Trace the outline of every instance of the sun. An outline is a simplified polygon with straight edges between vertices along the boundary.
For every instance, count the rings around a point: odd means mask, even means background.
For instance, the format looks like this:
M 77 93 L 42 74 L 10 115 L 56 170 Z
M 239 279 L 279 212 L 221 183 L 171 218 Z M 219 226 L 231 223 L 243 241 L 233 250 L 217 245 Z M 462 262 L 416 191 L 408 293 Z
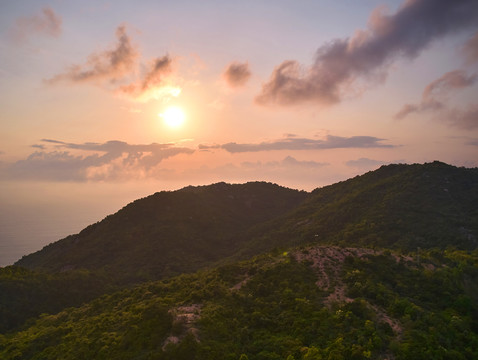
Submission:
M 176 106 L 171 106 L 167 108 L 166 108 L 164 112 L 160 113 L 159 115 L 163 120 L 166 125 L 171 128 L 178 128 L 183 124 L 185 119 L 185 115 L 184 111 L 180 108 Z

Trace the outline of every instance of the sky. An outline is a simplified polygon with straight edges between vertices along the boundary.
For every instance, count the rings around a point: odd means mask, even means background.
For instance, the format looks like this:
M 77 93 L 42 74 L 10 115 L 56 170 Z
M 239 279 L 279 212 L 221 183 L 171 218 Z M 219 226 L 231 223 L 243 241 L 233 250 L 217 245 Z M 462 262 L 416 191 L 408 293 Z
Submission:
M 147 1 L 0 0 L 0 266 L 10 265 L 19 258 L 107 216 L 132 201 L 159 191 L 220 182 L 268 181 L 296 189 L 311 190 L 356 176 L 390 163 L 423 163 L 437 160 L 458 166 L 478 167 L 478 2 L 474 0 L 341 0 Z

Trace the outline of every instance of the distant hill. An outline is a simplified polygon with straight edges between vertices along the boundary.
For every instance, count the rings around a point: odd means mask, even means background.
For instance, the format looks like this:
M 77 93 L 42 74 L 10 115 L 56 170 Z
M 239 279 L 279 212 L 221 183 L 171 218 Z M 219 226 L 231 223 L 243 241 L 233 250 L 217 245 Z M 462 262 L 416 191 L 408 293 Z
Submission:
M 354 178 L 315 190 L 311 193 L 284 188 L 271 183 L 257 182 L 235 185 L 220 183 L 207 186 L 189 187 L 176 191 L 158 193 L 130 204 L 116 213 L 74 235 L 49 245 L 40 251 L 22 258 L 16 265 L 32 269 L 41 269 L 55 272 L 76 269 L 100 270 L 110 275 L 133 282 L 149 279 L 158 279 L 176 274 L 193 271 L 229 257 L 244 258 L 274 249 L 313 243 L 352 246 L 400 249 L 406 251 L 415 251 L 419 248 L 443 248 L 476 249 L 478 241 L 478 169 L 459 168 L 438 162 L 419 165 L 388 165 Z
M 93 270 L 102 270 L 113 276 L 135 281 L 160 278 L 194 270 L 234 254 L 245 240 L 245 233 L 255 225 L 277 217 L 294 208 L 307 197 L 306 192 L 284 188 L 274 184 L 262 182 L 252 182 L 238 185 L 219 183 L 207 186 L 189 187 L 170 192 L 164 191 L 133 202 L 116 213 L 95 224 L 89 226 L 77 234 L 51 244 L 39 251 L 24 257 L 15 264 L 23 267 L 57 272 L 81 268 Z
M 389 165 L 342 182 L 314 190 L 307 199 L 294 210 L 255 229 L 249 236 L 252 240 L 245 249 L 245 253 L 254 254 L 260 249 L 270 249 L 277 246 L 284 247 L 301 244 L 313 243 L 400 249 L 406 251 L 415 251 L 419 248 L 439 248 L 456 247 L 462 249 L 476 249 L 478 245 L 478 168 L 459 168 L 439 162 L 434 162 L 421 165 Z

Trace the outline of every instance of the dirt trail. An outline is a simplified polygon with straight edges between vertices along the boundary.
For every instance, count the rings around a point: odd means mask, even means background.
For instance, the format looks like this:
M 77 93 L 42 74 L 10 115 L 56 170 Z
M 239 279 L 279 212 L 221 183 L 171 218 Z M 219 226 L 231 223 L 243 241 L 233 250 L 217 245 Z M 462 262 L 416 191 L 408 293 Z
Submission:
M 320 289 L 331 292 L 324 300 L 324 304 L 330 308 L 334 302 L 351 302 L 355 300 L 345 295 L 346 286 L 341 278 L 341 274 L 343 267 L 343 263 L 348 256 L 362 258 L 369 255 L 379 255 L 384 252 L 363 248 L 344 248 L 332 246 L 316 246 L 294 253 L 295 259 L 300 262 L 305 261 L 311 262 L 311 267 L 317 271 L 318 279 L 316 284 Z M 400 339 L 403 329 L 399 321 L 390 317 L 385 310 L 375 305 L 367 304 L 374 310 L 379 320 L 388 324 L 392 329 L 398 338 Z M 405 260 L 413 260 L 408 257 L 401 257 L 397 255 L 393 255 L 396 261 Z
M 295 253 L 294 255 L 297 261 L 309 261 L 313 264 L 311 265 L 318 273 L 318 280 L 316 283 L 320 289 L 331 292 L 324 303 L 329 306 L 333 302 L 350 302 L 354 300 L 345 296 L 345 285 L 341 280 L 340 274 L 346 257 L 351 256 L 362 258 L 366 255 L 371 255 L 376 253 L 373 249 L 357 248 L 343 248 L 332 246 L 325 247 L 321 246 L 317 246 L 301 251 Z

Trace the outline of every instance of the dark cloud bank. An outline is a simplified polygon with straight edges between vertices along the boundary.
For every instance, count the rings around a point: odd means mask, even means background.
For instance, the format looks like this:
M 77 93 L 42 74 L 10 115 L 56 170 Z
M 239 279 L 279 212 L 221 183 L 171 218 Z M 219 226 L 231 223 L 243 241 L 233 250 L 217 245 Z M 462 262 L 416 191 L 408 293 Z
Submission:
M 359 81 L 372 82 L 385 79 L 388 65 L 400 58 L 413 59 L 435 40 L 462 30 L 478 26 L 478 0 L 408 0 L 391 16 L 379 9 L 375 10 L 370 17 L 367 30 L 360 30 L 350 38 L 334 40 L 320 47 L 316 53 L 315 62 L 308 69 L 304 69 L 294 60 L 285 61 L 275 68 L 268 82 L 263 85 L 262 91 L 255 100 L 261 104 L 270 104 L 291 105 L 306 102 L 313 102 L 321 104 L 331 104 L 340 102 L 347 93 Z M 467 53 L 469 57 L 476 57 L 476 37 L 469 41 Z
M 182 154 L 191 154 L 198 150 L 171 144 L 130 144 L 120 141 L 110 141 L 102 143 L 70 143 L 52 139 L 43 139 L 40 144 L 31 145 L 36 150 L 25 159 L 9 164 L 2 164 L 2 179 L 19 180 L 70 181 L 110 181 L 160 177 L 166 171 L 158 165 L 164 160 Z M 302 138 L 291 135 L 284 138 L 269 142 L 250 144 L 229 143 L 221 145 L 199 145 L 199 150 L 221 149 L 231 153 L 237 153 L 282 150 L 317 150 L 347 148 L 391 148 L 395 145 L 383 144 L 384 139 L 368 136 L 339 137 L 329 135 L 323 140 Z M 279 162 L 273 161 L 264 163 L 258 162 L 243 162 L 240 167 L 245 170 L 254 168 L 266 170 L 289 169 L 314 170 L 329 164 L 312 161 L 301 161 L 288 156 Z
M 199 150 L 218 149 L 223 149 L 231 153 L 252 152 L 282 150 L 318 150 L 344 148 L 390 148 L 395 146 L 381 143 L 384 139 L 368 136 L 363 136 L 343 137 L 328 135 L 325 140 L 290 137 L 269 142 L 264 142 L 252 144 L 240 144 L 233 142 L 220 145 L 199 145 Z

